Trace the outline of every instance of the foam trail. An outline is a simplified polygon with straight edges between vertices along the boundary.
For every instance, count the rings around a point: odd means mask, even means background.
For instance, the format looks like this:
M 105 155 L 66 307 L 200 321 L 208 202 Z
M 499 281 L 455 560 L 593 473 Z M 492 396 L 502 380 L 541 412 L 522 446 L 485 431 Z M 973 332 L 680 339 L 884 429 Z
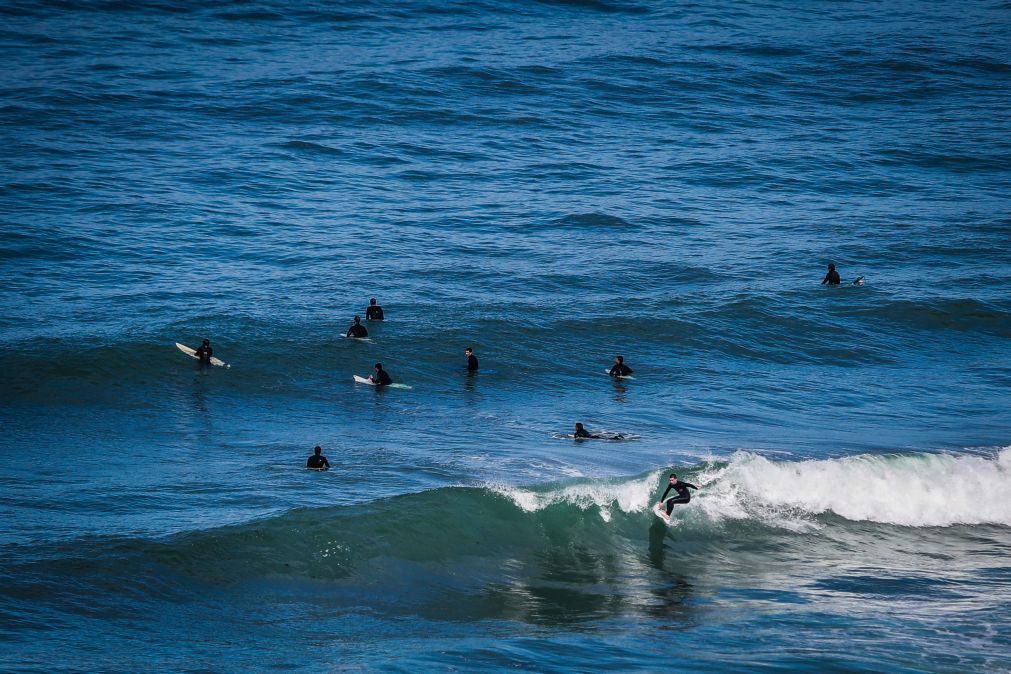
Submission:
M 968 524 L 995 524 L 1011 526 L 1011 447 L 1005 447 L 993 458 L 966 455 L 932 454 L 878 456 L 862 455 L 836 459 L 789 462 L 776 462 L 750 452 L 736 452 L 725 467 L 704 471 L 699 482 L 710 485 L 701 504 L 707 516 L 714 520 L 756 518 L 775 526 L 797 529 L 818 526 L 812 522 L 812 515 L 830 512 L 853 521 L 866 521 L 916 527 Z

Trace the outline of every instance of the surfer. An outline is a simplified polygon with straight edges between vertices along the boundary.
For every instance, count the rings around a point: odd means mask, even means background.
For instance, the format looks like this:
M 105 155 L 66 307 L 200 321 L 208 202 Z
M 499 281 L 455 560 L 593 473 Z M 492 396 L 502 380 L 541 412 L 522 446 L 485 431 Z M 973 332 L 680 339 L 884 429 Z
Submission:
M 368 378 L 377 386 L 388 385 L 393 383 L 392 379 L 389 375 L 383 368 L 381 363 L 376 363 L 374 367 L 375 373 Z
M 603 434 L 591 433 L 585 429 L 582 423 L 576 421 L 572 437 L 575 439 L 594 439 L 617 440 L 624 440 L 625 436 L 619 433 L 606 432 Z
M 828 271 L 821 284 L 836 285 L 840 284 L 841 282 L 840 274 L 837 272 L 834 264 L 830 263 L 828 266 Z
M 322 449 L 318 444 L 314 449 L 314 454 L 307 458 L 306 468 L 316 470 L 324 471 L 329 469 L 330 465 L 326 457 L 322 455 Z
M 354 321 L 347 331 L 346 336 L 350 338 L 364 338 L 368 336 L 368 333 L 364 326 L 362 326 L 360 316 L 355 315 L 353 321 Z
M 684 504 L 689 503 L 691 496 L 688 488 L 698 490 L 698 487 L 690 483 L 679 481 L 676 474 L 671 473 L 669 483 L 660 500 L 657 505 L 661 505 L 666 497 L 668 493 L 672 489 L 676 491 L 677 496 L 673 497 L 666 501 L 666 512 L 668 516 L 671 514 L 674 504 Z
M 377 304 L 377 299 L 373 297 L 370 300 L 366 313 L 366 320 L 384 321 L 384 315 L 382 307 Z
M 608 373 L 611 377 L 622 376 L 630 376 L 633 372 L 631 368 L 624 364 L 624 360 L 622 355 L 615 356 L 614 364 Z
M 202 365 L 210 365 L 213 352 L 213 350 L 208 339 L 204 339 L 201 346 L 194 351 L 194 354 Z
M 466 369 L 470 372 L 476 372 L 479 367 L 478 358 L 474 355 L 471 347 L 467 347 L 465 350 L 465 354 L 467 358 L 467 364 Z

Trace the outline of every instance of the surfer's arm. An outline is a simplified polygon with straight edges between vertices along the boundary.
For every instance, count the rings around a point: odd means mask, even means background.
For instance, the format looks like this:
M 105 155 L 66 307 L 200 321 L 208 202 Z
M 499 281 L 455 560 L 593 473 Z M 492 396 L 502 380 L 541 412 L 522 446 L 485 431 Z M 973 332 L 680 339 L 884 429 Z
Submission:
M 673 487 L 672 485 L 668 484 L 667 488 L 664 492 L 660 499 L 660 502 L 663 502 L 665 498 L 666 498 L 668 493 Z
M 690 483 L 684 482 L 682 483 L 686 485 L 686 486 L 692 489 L 696 490 L 700 489 L 698 487 Z

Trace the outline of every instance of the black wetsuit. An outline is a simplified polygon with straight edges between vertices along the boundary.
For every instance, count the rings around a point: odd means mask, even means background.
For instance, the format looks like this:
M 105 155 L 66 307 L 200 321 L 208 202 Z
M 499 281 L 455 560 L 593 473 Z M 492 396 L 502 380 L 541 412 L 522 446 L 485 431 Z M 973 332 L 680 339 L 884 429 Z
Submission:
M 366 311 L 366 320 L 375 320 L 380 321 L 384 320 L 384 315 L 382 307 L 378 305 L 370 305 Z
M 349 337 L 358 338 L 362 338 L 367 337 L 368 333 L 366 329 L 360 324 L 356 323 L 356 324 L 351 325 L 346 334 L 348 338 Z
M 673 509 L 673 504 L 681 504 L 688 503 L 691 499 L 689 488 L 698 490 L 698 486 L 680 480 L 674 484 L 668 484 L 667 488 L 660 499 L 661 503 L 665 499 L 669 491 L 673 488 L 679 496 L 673 497 L 666 502 L 666 511 L 669 516 Z
M 306 468 L 320 470 L 327 470 L 331 467 L 325 456 L 314 454 L 307 459 Z
M 574 431 L 574 438 L 591 438 L 598 437 L 591 434 L 584 428 L 579 429 Z
M 373 375 L 373 382 L 377 385 L 388 385 L 393 383 L 392 379 L 385 370 L 380 370 Z
M 201 364 L 210 365 L 213 352 L 212 348 L 208 345 L 203 345 L 196 349 L 195 353 Z
M 467 357 L 467 371 L 477 371 L 479 367 L 478 361 L 477 357 L 472 354 Z
M 840 274 L 835 269 L 828 271 L 825 277 L 821 283 L 823 284 L 836 285 L 841 283 L 841 279 Z
M 614 365 L 609 372 L 610 376 L 628 376 L 632 374 L 632 370 L 628 366 L 623 363 L 619 363 Z

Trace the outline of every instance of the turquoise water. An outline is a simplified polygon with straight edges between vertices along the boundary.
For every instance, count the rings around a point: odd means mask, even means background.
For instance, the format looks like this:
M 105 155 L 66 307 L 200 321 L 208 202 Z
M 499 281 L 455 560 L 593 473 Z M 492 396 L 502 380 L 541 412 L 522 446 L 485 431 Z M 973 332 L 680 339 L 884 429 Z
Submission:
M 1011 671 L 1011 411 L 1011 228 L 1010 7 L 1006 2 L 932 3 L 384 2 L 305 4 L 253 1 L 202 7 L 166 2 L 4 2 L 0 12 L 0 492 L 0 669 L 7 671 L 465 670 L 978 671 Z M 649 511 L 672 469 L 701 488 L 668 529 Z M 340 337 L 375 295 L 387 314 L 365 343 Z M 173 346 L 207 339 L 230 368 L 202 369 Z M 575 422 L 630 437 L 621 442 L 565 439 Z M 379 361 L 406 390 L 354 384 Z M 316 443 L 334 467 L 322 474 L 302 469 Z M 614 381 L 603 373 L 621 353 L 636 377 Z M 819 285 L 829 261 L 842 272 L 842 287 Z M 463 372 L 470 345 L 487 372 Z

